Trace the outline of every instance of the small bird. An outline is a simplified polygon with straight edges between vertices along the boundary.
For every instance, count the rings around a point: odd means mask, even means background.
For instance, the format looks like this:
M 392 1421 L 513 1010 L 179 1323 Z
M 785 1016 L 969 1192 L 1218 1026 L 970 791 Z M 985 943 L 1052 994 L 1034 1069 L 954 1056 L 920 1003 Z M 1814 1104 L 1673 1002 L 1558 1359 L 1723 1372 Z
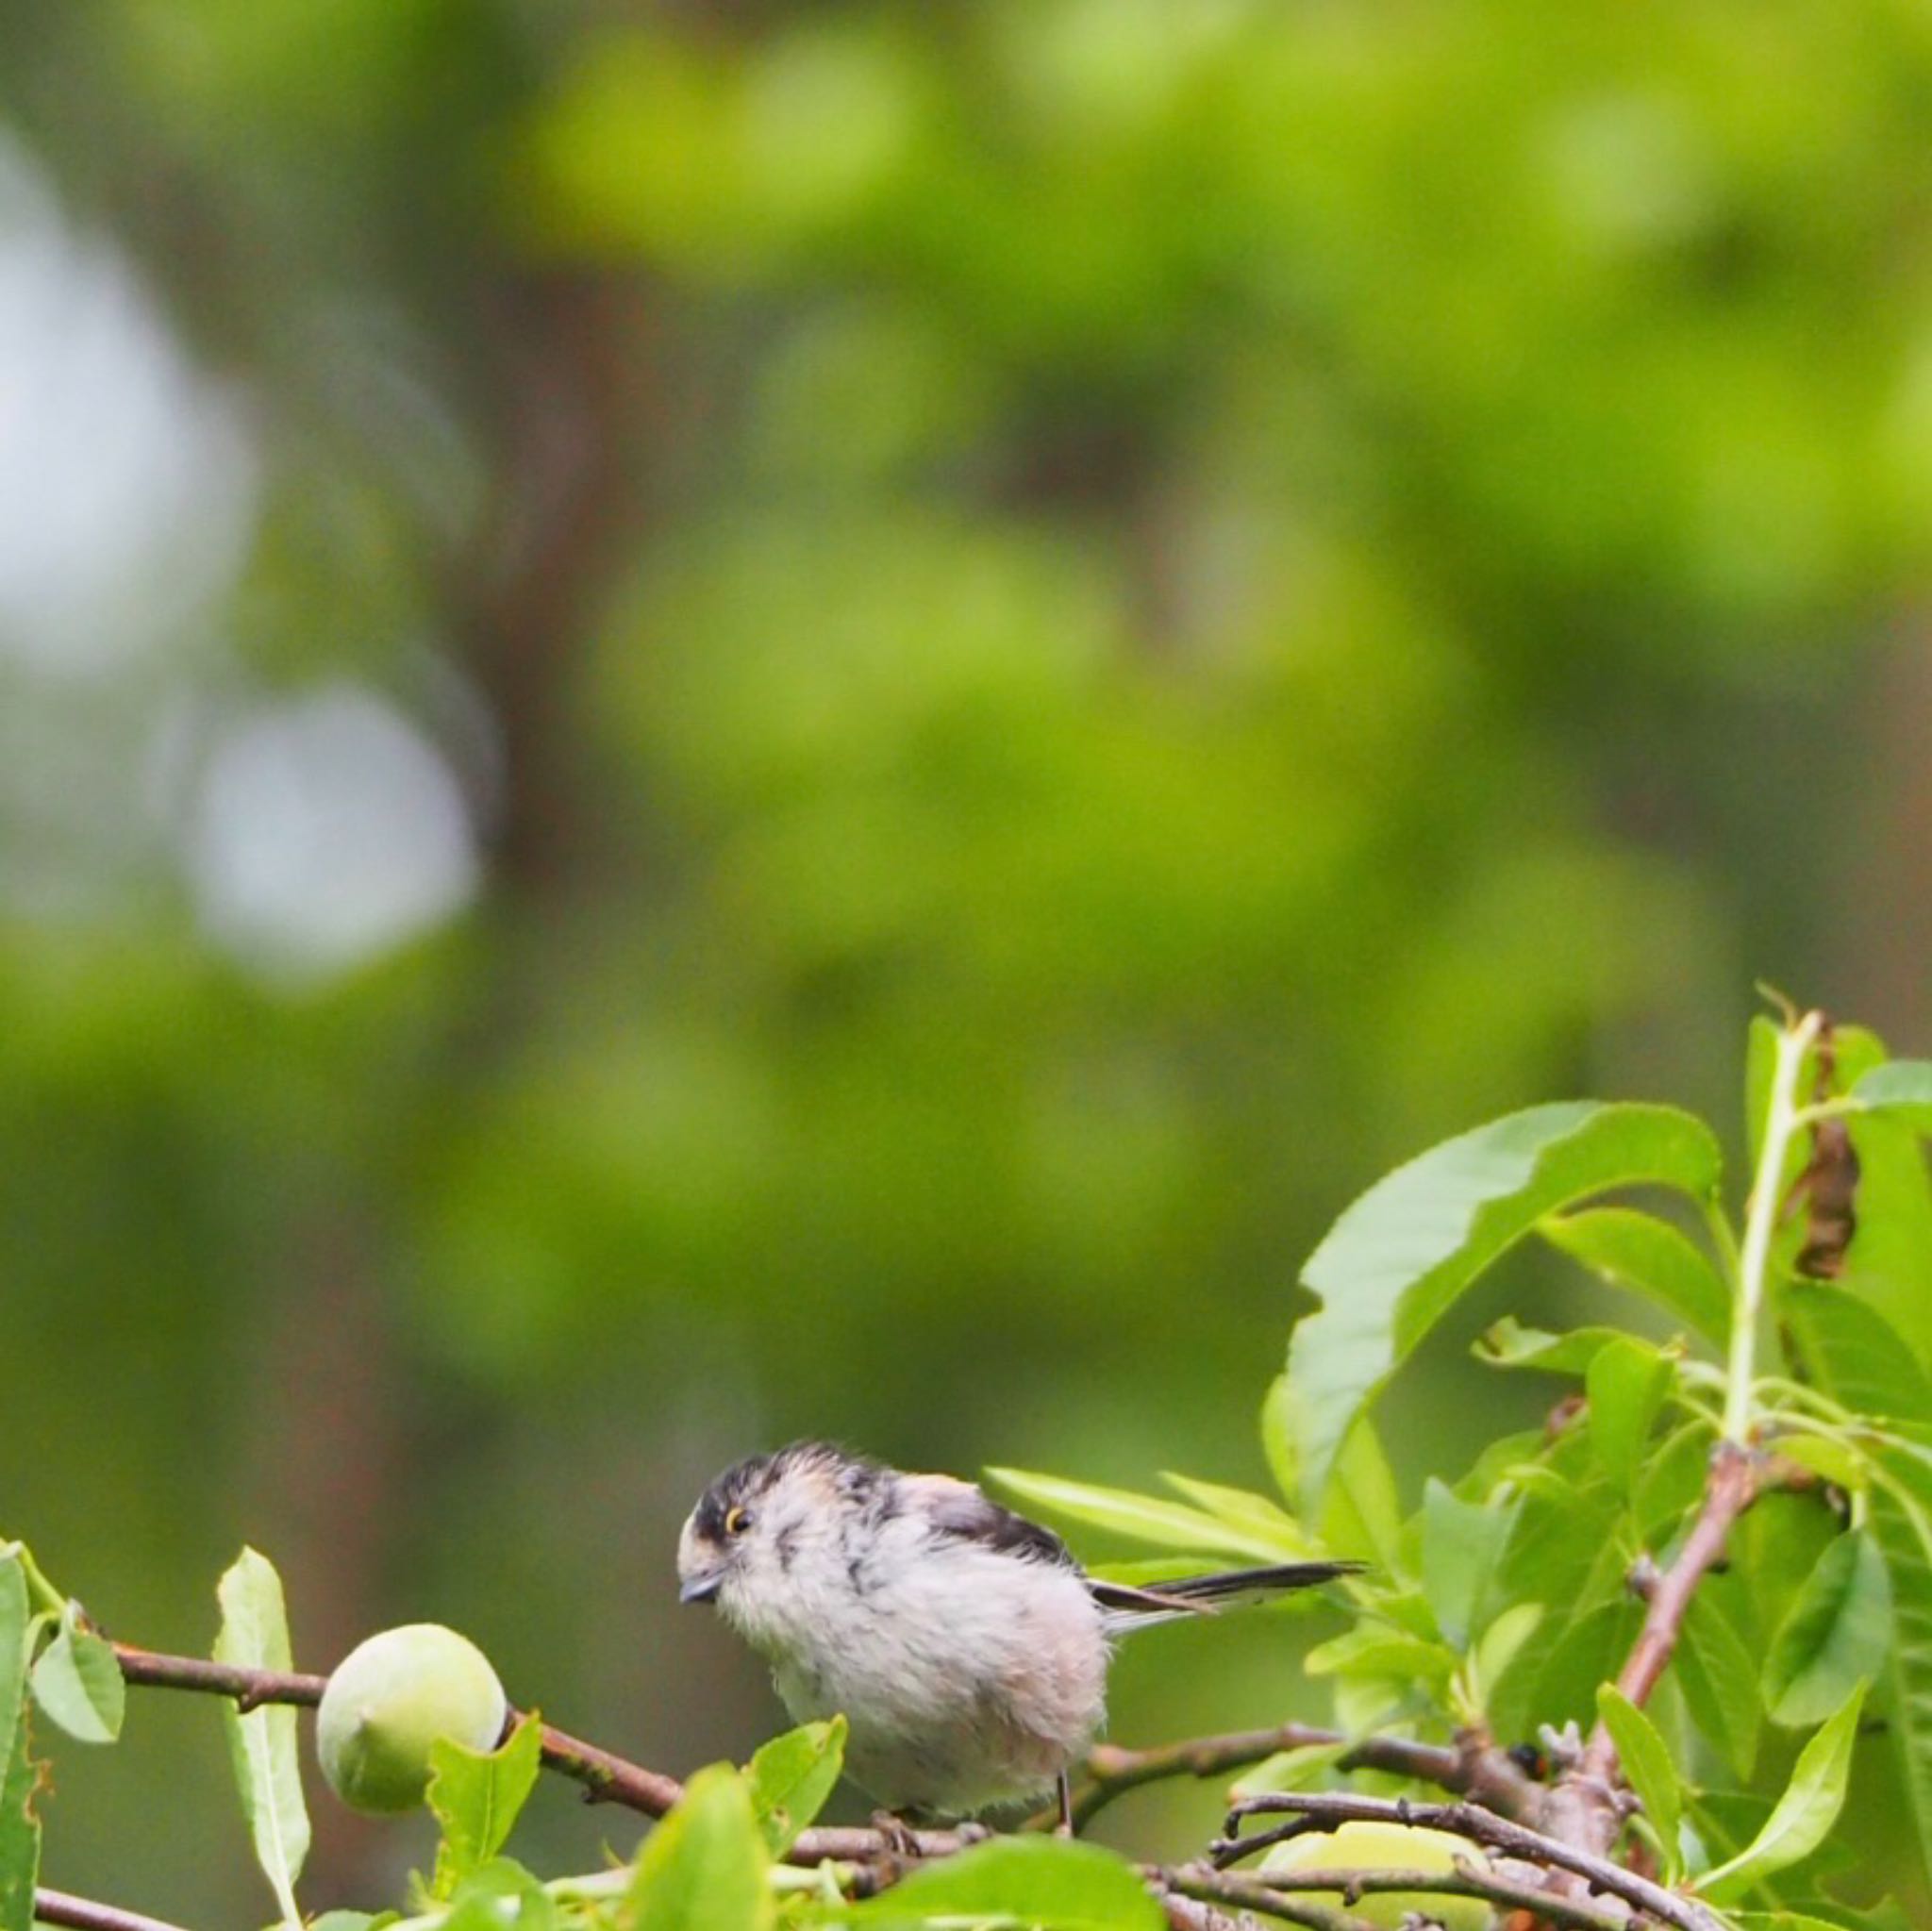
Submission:
M 975 1485 L 944 1474 L 903 1473 L 821 1441 L 805 1441 L 734 1464 L 710 1485 L 683 1526 L 677 1556 L 682 1602 L 709 1603 L 772 1665 L 774 1686 L 795 1722 L 844 1714 L 849 1725 L 845 1768 L 856 1782 L 894 1815 L 958 1818 L 1037 1799 L 1058 1787 L 1062 1829 L 1071 1829 L 1070 1766 L 1083 1756 L 1104 1725 L 1107 1668 L 1116 1635 L 1241 1599 L 1314 1586 L 1357 1570 L 1360 1564 L 1324 1560 L 1191 1576 L 1145 1590 L 1088 1576 L 1057 1535 L 988 1499 Z

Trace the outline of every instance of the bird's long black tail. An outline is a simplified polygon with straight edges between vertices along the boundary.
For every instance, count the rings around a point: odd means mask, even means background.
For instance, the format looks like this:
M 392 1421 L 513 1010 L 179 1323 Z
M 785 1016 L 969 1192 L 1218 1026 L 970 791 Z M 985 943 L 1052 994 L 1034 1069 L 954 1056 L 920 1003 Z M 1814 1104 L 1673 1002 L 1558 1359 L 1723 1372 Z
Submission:
M 1092 1579 L 1089 1587 L 1094 1598 L 1121 1625 L 1138 1625 L 1191 1614 L 1212 1614 L 1226 1606 L 1317 1586 L 1363 1571 L 1363 1563 L 1341 1560 L 1321 1560 L 1270 1566 L 1177 1578 L 1143 1588 Z

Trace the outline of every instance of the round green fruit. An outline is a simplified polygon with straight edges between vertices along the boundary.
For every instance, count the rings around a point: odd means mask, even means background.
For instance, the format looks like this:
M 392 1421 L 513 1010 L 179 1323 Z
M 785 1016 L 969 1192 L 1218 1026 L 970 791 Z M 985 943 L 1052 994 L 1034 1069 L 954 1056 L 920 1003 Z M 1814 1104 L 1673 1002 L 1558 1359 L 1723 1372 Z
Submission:
M 1261 1876 L 1315 1871 L 1396 1871 L 1447 1874 L 1460 1859 L 1481 1870 L 1486 1861 L 1481 1851 L 1465 1839 L 1441 1831 L 1369 1822 L 1347 1822 L 1331 1832 L 1296 1836 L 1269 1853 L 1258 1870 Z M 1446 1931 L 1483 1931 L 1491 1920 L 1491 1906 L 1480 1899 L 1422 1892 L 1373 1892 L 1349 1901 L 1340 1891 L 1297 1893 L 1301 1901 L 1347 1907 L 1357 1920 L 1394 1931 L 1410 1913 L 1443 1925 Z
M 509 1708 L 502 1686 L 485 1655 L 464 1637 L 441 1624 L 418 1623 L 392 1628 L 369 1638 L 351 1652 L 329 1676 L 317 1714 L 317 1751 L 325 1775 L 337 1795 L 356 1810 L 376 1814 L 403 1813 L 421 1804 L 430 1775 L 429 1746 L 441 1738 L 478 1752 L 495 1747 Z

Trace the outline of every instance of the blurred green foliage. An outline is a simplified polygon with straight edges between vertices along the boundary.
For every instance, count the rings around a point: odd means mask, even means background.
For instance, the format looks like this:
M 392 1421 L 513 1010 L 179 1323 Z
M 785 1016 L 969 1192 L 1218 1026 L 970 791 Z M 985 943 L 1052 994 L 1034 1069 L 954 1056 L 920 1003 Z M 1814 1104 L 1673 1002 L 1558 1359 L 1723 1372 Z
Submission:
M 1557 12 L 1507 0 L 1351 6 L 1235 0 L 681 6 L 636 0 L 1 0 L 0 502 L 27 551 L 56 511 L 101 520 L 57 592 L 133 638 L 106 656 L 45 642 L 0 553 L 0 1246 L 10 1401 L 44 1451 L 8 1469 L 6 1514 L 115 1631 L 188 1645 L 213 1625 L 205 1585 L 246 1535 L 284 1569 L 300 1660 L 323 1664 L 383 1621 L 446 1619 L 485 1642 L 515 1695 L 673 1768 L 744 1749 L 770 1720 L 751 1667 L 672 1605 L 674 1526 L 715 1464 L 806 1428 L 916 1462 L 1009 1460 L 1137 1482 L 1162 1464 L 1252 1480 L 1254 1410 L 1279 1358 L 1296 1266 L 1339 1205 L 1395 1157 L 1510 1106 L 1585 1090 L 1680 1099 L 1728 1120 L 1736 1022 L 1758 973 L 1923 1045 L 1931 898 L 1918 724 L 1932 691 L 1917 624 L 1932 517 L 1932 299 L 1924 147 L 1932 24 L 1901 0 Z M 49 1877 L 194 1919 L 235 1917 L 249 1884 L 186 1820 L 225 1772 L 188 1715 L 167 1816 L 138 1748 L 63 1782 Z M 92 509 L 140 422 L 78 366 L 106 260 L 139 291 L 120 368 L 168 356 L 244 453 L 147 473 Z M 1134 1738 L 1289 1706 L 1297 1673 L 1275 1636 L 1175 1631 L 1127 1661 L 1117 1723 Z M 1446 1344 L 1427 1352 L 1391 1444 L 1407 1483 L 1463 1463 L 1495 1408 Z M 441 899 L 358 944 L 338 911 L 433 819 L 439 784 L 459 795 L 476 873 L 442 846 Z M 391 1851 L 336 1823 L 314 1866 L 346 1889 Z M 14 391 L 42 403 L 67 494 L 26 461 Z M 165 534 L 123 569 L 110 517 L 167 512 Z M 322 800 L 259 857 L 284 776 Z M 417 789 L 375 786 L 368 763 L 401 728 Z M 581 1848 L 595 1824 L 537 1801 L 533 1826 Z

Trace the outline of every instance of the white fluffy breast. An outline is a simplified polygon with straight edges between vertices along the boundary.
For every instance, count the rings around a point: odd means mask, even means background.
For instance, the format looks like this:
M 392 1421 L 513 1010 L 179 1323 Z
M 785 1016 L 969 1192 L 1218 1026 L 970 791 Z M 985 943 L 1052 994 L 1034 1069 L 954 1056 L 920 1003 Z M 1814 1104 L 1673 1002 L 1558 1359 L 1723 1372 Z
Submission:
M 1102 1616 L 1077 1570 L 932 1532 L 915 1512 L 880 1523 L 861 1540 L 831 1537 L 793 1550 L 783 1598 L 732 1617 L 773 1662 L 774 1682 L 796 1720 L 844 1713 L 851 1726 L 847 1760 L 849 1773 L 880 1802 L 896 1808 L 960 1814 L 1032 1797 L 1085 1751 L 1102 1726 L 1108 1650 Z

